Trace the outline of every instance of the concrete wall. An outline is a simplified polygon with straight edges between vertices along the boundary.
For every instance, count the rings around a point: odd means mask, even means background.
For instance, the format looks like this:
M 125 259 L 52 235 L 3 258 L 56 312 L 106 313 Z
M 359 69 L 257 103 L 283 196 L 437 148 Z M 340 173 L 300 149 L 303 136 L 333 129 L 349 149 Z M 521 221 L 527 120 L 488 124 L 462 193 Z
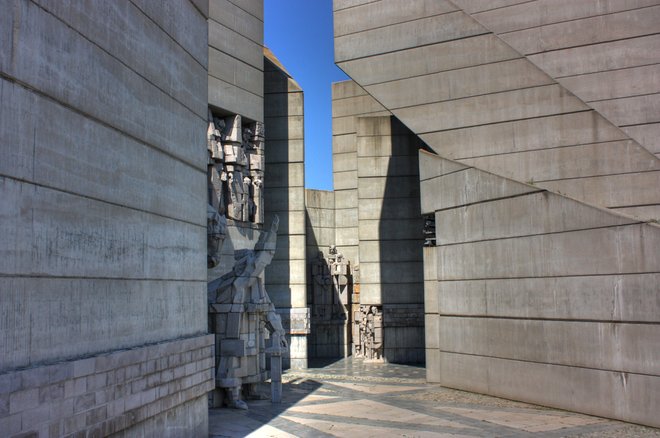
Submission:
M 312 304 L 314 285 L 314 279 L 311 266 L 321 252 L 327 257 L 329 253 L 329 246 L 335 244 L 335 192 L 329 191 L 306 189 L 305 194 L 306 222 L 306 236 L 307 280 L 308 278 L 307 291 L 308 303 Z M 343 356 L 340 346 L 340 332 L 335 326 L 323 325 L 318 325 L 315 316 L 311 315 L 311 330 L 308 341 L 308 357 L 313 358 L 338 358 Z
M 263 25 L 263 0 L 209 0 L 208 39 L 208 104 L 220 114 L 238 114 L 251 121 L 263 121 L 264 96 Z
M 655 2 L 604 2 L 504 1 L 497 4 L 460 0 L 454 2 L 417 0 L 402 5 L 394 0 L 335 0 L 335 53 L 338 66 L 440 155 L 420 161 L 422 213 L 436 212 L 438 247 L 424 250 L 427 368 L 428 380 L 465 389 L 657 426 L 658 360 L 654 357 L 658 342 L 658 227 L 651 222 L 657 221 L 660 177 L 657 153 L 657 119 L 656 34 L 660 31 Z
M 582 2 L 578 5 L 543 1 L 509 2 L 499 8 L 486 11 L 486 3 L 418 0 L 404 6 L 388 0 L 370 2 L 335 3 L 335 40 L 338 65 L 413 131 L 419 134 L 437 153 L 518 181 L 523 181 L 600 206 L 617 209 L 644 219 L 658 219 L 660 196 L 660 162 L 657 158 L 657 120 L 660 85 L 655 67 L 657 53 L 649 47 L 660 28 L 656 19 L 660 6 L 649 6 L 649 2 Z
M 205 209 L 206 161 L 205 143 L 207 92 L 206 16 L 192 1 L 173 2 L 165 8 L 152 2 L 96 2 L 84 5 L 49 1 L 14 0 L 6 3 L 0 19 L 0 106 L 0 338 L 0 430 L 9 434 L 34 431 L 44 436 L 86 431 L 128 431 L 143 428 L 146 421 L 154 421 L 150 431 L 166 436 L 174 428 L 194 433 L 206 430 L 206 405 L 202 400 L 212 373 L 206 361 L 213 356 L 206 337 Z M 174 398 L 166 397 L 175 386 L 185 389 Z M 175 416 L 176 411 L 192 414 L 189 419 Z M 118 392 L 115 384 L 129 382 Z M 177 374 L 171 369 L 185 364 Z M 123 369 L 131 366 L 130 378 Z
M 332 89 L 333 179 L 335 195 L 335 224 L 337 229 L 335 245 L 354 266 L 359 264 L 358 210 L 357 205 L 358 188 L 357 171 L 357 116 L 382 116 L 391 114 L 377 102 L 352 80 L 333 84 Z
M 424 363 L 423 274 L 422 247 L 424 242 L 422 238 L 423 221 L 420 211 L 418 149 L 425 147 L 422 141 L 392 116 L 357 117 L 357 133 L 358 225 L 360 272 L 360 305 L 382 305 L 383 319 L 383 356 L 388 362 L 409 363 Z
M 307 368 L 307 335 L 309 331 L 309 319 L 306 295 L 305 227 L 304 150 L 304 106 L 303 91 L 269 50 L 265 49 L 264 99 L 266 126 L 266 165 L 264 192 L 267 224 L 276 213 L 280 221 L 275 257 L 266 270 L 266 284 L 267 290 L 283 319 L 284 326 L 290 332 L 290 357 L 285 357 L 285 365 L 294 368 Z
M 505 179 L 423 152 L 420 158 L 423 213 L 435 212 L 438 246 L 425 248 L 427 380 L 452 387 L 656 426 L 660 425 L 656 416 L 660 379 L 658 348 L 660 333 L 658 292 L 660 260 L 657 255 L 660 242 L 660 227 L 601 209 L 531 186 Z

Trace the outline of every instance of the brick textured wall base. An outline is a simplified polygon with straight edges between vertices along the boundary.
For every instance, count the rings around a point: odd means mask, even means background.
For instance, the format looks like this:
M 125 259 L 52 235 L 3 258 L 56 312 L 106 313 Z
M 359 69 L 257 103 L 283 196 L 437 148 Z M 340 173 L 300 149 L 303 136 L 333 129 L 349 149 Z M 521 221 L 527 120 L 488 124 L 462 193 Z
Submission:
M 174 435 L 189 436 L 205 435 L 207 426 L 206 407 L 206 395 L 214 386 L 214 369 L 213 335 L 204 335 L 103 354 L 97 356 L 0 374 L 0 430 L 4 436 L 24 435 L 37 437 L 84 436 L 105 436 L 118 433 L 128 436 L 131 430 L 147 430 L 161 436 L 173 436 L 167 431 L 177 430 Z

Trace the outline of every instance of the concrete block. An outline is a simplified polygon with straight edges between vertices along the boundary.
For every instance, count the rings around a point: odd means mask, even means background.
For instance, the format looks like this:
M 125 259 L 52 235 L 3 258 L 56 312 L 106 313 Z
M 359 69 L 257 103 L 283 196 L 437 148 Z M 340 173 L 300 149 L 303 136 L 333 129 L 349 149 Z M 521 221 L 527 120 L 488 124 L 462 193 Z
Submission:
M 523 88 L 552 84 L 553 80 L 541 70 L 526 59 L 516 59 L 444 72 L 404 79 L 367 86 L 366 90 L 374 96 L 378 96 L 381 103 L 390 110 L 407 106 L 450 100 L 485 94 L 494 93 Z
M 557 50 L 568 47 L 585 46 L 615 40 L 627 39 L 650 34 L 657 32 L 657 24 L 660 19 L 660 7 L 655 6 L 644 8 L 595 16 L 516 31 L 500 35 L 503 40 L 520 52 L 527 55 L 535 53 Z M 593 29 L 600 29 L 600 32 L 593 32 Z
M 654 205 L 650 206 L 630 207 L 612 209 L 618 213 L 624 214 L 640 220 L 653 220 L 660 221 L 660 205 Z
M 426 371 L 426 378 L 427 382 L 432 383 L 436 383 L 440 382 L 440 351 L 437 349 L 426 349 L 425 354 L 427 366 L 425 367 Z
M 424 269 L 424 281 L 432 281 L 437 280 L 437 259 L 436 248 L 434 247 L 425 246 L 422 249 Z
M 425 349 L 437 349 L 441 347 L 440 340 L 440 316 L 436 314 L 426 314 L 424 318 L 424 329 Z M 444 345 L 441 346 L 444 348 Z
M 267 164 L 267 169 L 264 180 L 265 184 L 266 198 L 271 189 L 277 189 L 291 187 L 300 187 L 302 191 L 304 187 L 304 164 L 301 162 L 297 163 L 273 163 Z
M 475 280 L 436 283 L 433 287 L 437 292 L 435 299 L 438 303 L 440 313 L 444 315 L 453 315 L 572 320 L 652 322 L 660 309 L 660 305 L 655 298 L 655 286 L 660 278 L 657 274 L 635 274 L 633 275 L 614 275 L 573 277 Z
M 308 227 L 315 228 L 334 228 L 335 224 L 334 210 L 330 209 L 312 208 L 308 206 L 306 210 L 307 219 Z
M 660 53 L 657 49 L 660 40 L 660 36 L 658 34 L 617 41 L 607 42 L 531 55 L 529 59 L 545 71 L 554 78 L 639 66 L 656 64 L 660 59 Z
M 341 246 L 357 246 L 359 243 L 358 227 L 352 227 L 350 228 L 336 228 L 335 235 L 336 245 Z
M 592 1 L 576 3 L 569 0 L 561 0 L 557 2 L 551 2 L 545 0 L 532 4 L 521 3 L 473 14 L 479 21 L 495 33 L 502 33 L 537 27 L 554 23 L 585 18 L 606 13 L 611 13 L 653 5 L 654 0 L 644 0 L 632 3 L 621 2 L 610 0 L 599 3 Z M 460 2 L 464 4 L 475 3 L 468 0 Z
M 344 190 L 342 191 L 335 191 L 335 208 L 337 209 L 356 208 L 358 205 L 358 190 Z
M 403 262 L 416 261 L 422 262 L 422 247 L 423 242 L 420 238 L 416 240 L 391 240 L 369 241 L 361 240 L 359 244 L 360 250 L 360 257 L 361 263 L 372 262 L 394 262 L 399 261 Z
M 533 182 L 624 173 L 642 172 L 660 169 L 660 161 L 655 159 L 651 153 L 632 140 L 624 141 L 592 144 L 529 152 L 524 152 L 478 158 L 461 159 L 462 163 L 520 181 Z
M 67 5 L 53 0 L 39 0 L 37 3 L 117 58 L 202 118 L 207 115 L 206 89 L 202 80 L 206 76 L 205 61 L 202 65 L 188 53 L 153 21 L 145 15 L 132 3 L 101 2 L 85 6 L 78 4 Z M 193 10 L 185 6 L 178 6 L 173 19 L 182 22 L 200 22 Z M 205 44 L 206 37 L 198 32 L 197 44 Z M 133 44 L 137 39 L 142 44 Z
M 461 355 L 441 352 L 439 361 L 440 383 L 445 386 L 482 393 L 488 392 L 496 396 L 565 409 L 579 411 L 589 414 L 645 424 L 658 427 L 658 423 L 655 413 L 656 406 L 639 400 L 653 400 L 659 385 L 657 377 L 575 367 L 569 367 L 466 355 Z
M 646 225 L 629 225 L 624 226 L 524 237 L 437 247 L 439 279 L 447 279 L 499 278 L 613 274 L 618 273 L 635 273 L 656 272 L 660 261 L 653 250 L 660 242 L 660 232 L 657 227 Z M 483 264 L 479 260 L 507 260 L 507 263 Z
M 390 219 L 418 219 L 421 217 L 420 208 L 420 201 L 417 199 L 411 199 L 401 198 L 394 202 L 383 204 L 381 199 L 364 199 L 360 200 L 358 213 L 359 220 Z
M 407 262 L 382 262 L 378 263 L 370 262 L 363 262 L 361 259 L 360 268 L 360 274 L 361 284 L 372 283 L 418 283 L 421 285 L 423 281 L 423 274 L 422 263 L 417 261 Z
M 619 70 L 601 72 L 559 79 L 559 83 L 587 102 L 648 94 L 655 94 L 660 88 L 660 65 L 643 66 Z
M 333 186 L 334 190 L 341 191 L 339 190 L 357 189 L 358 181 L 358 173 L 356 169 L 352 171 L 340 172 L 333 172 Z
M 367 199 L 378 199 L 385 203 L 396 203 L 398 198 L 415 199 L 419 199 L 420 195 L 419 177 L 416 175 L 412 176 L 397 176 L 375 177 L 359 177 L 358 182 L 358 197 L 360 200 Z
M 304 115 L 303 98 L 303 92 L 297 92 L 295 93 L 269 93 L 264 96 L 264 113 L 266 117 L 278 117 L 282 116 L 286 117 L 291 116 L 300 116 Z
M 251 13 L 246 10 L 245 6 L 241 4 L 246 2 L 239 3 L 240 7 L 227 0 L 214 0 L 209 2 L 208 8 L 209 10 L 209 17 L 213 20 L 242 35 L 257 43 L 263 44 L 264 30 L 263 17 L 260 17 L 256 10 Z
M 339 62 L 413 47 L 421 45 L 431 44 L 446 41 L 487 33 L 485 29 L 475 21 L 462 12 L 453 12 L 451 13 L 424 18 L 349 35 L 335 37 L 335 61 Z
M 21 9 L 21 23 L 16 23 L 17 28 L 26 30 L 17 33 L 13 41 L 0 41 L 4 47 L 13 47 L 12 53 L 18 54 L 11 61 L 0 57 L 0 69 L 8 74 L 58 100 L 183 160 L 199 168 L 205 168 L 206 152 L 200 148 L 205 142 L 205 121 L 94 44 L 41 8 L 29 7 L 27 3 L 21 3 L 16 5 Z M 155 108 L 159 108 L 159 117 L 147 119 L 148 113 L 143 110 L 143 102 L 150 102 Z M 43 62 L 49 65 L 49 71 L 33 67 Z M 59 50 L 63 45 L 67 47 L 66 51 Z M 66 87 L 60 85 L 65 82 L 71 85 Z M 65 55 L 53 57 L 56 52 Z M 54 80 L 53 74 L 57 74 L 58 80 Z M 0 37 L 4 38 L 6 34 L 0 33 Z
M 409 21 L 433 15 L 437 15 L 458 10 L 455 6 L 447 1 L 424 0 L 411 3 L 404 8 L 400 4 L 387 2 L 378 4 L 370 3 L 357 6 L 349 9 L 337 10 L 334 15 L 334 33 L 335 37 L 358 32 L 379 27 L 383 27 L 402 22 Z
M 336 82 L 332 83 L 331 90 L 332 96 L 332 100 L 336 100 L 351 97 L 366 95 L 367 93 L 360 85 L 355 82 L 351 80 L 346 80 L 344 81 Z
M 279 308 L 290 307 L 300 307 L 306 305 L 306 286 L 304 282 L 299 283 L 283 284 L 268 284 L 267 289 L 269 295 L 274 305 Z
M 265 151 L 266 162 L 267 166 L 272 163 L 281 163 L 304 162 L 304 143 L 302 139 L 282 140 L 271 140 L 267 129 L 266 134 L 266 141 L 267 145 Z
M 427 313 L 440 313 L 439 298 L 439 283 L 435 280 L 424 281 L 424 311 Z
M 208 41 L 207 34 L 207 22 L 206 17 L 196 11 L 194 5 L 190 2 L 182 2 L 179 4 L 164 7 L 156 2 L 148 0 L 135 0 L 134 4 L 150 18 L 199 62 L 202 66 L 207 67 L 207 44 L 200 44 L 200 42 Z
M 641 145 L 651 152 L 657 155 L 660 151 L 660 124 L 645 124 L 638 126 L 629 126 L 621 128 L 624 132 Z
M 197 280 L 205 278 L 203 262 L 205 238 L 200 227 L 133 210 L 91 200 L 5 178 L 0 178 L 0 192 L 6 202 L 0 214 L 4 219 L 0 226 L 1 234 L 9 237 L 0 242 L 0 253 L 5 255 L 0 266 L 0 273 L 26 275 L 91 276 L 129 278 L 175 278 Z M 31 242 L 42 242 L 37 247 Z
M 383 82 L 407 78 L 456 69 L 506 60 L 520 58 L 520 54 L 492 33 L 461 39 L 409 48 L 360 59 L 355 59 L 337 64 L 351 77 L 360 78 L 360 82 L 365 86 Z M 418 62 L 422 58 L 426 62 Z
M 288 260 L 292 261 L 297 260 L 304 260 L 305 256 L 305 234 L 301 235 L 278 235 L 276 244 L 277 244 L 274 260 Z
M 404 108 L 394 111 L 395 115 L 399 118 L 414 132 L 424 132 L 445 130 L 513 120 L 546 116 L 589 109 L 584 103 L 558 85 L 542 86 L 493 94 L 465 98 L 456 101 L 435 103 Z
M 601 113 L 617 126 L 636 125 L 660 122 L 660 116 L 657 115 L 660 110 L 660 94 L 653 94 L 649 95 L 628 97 L 596 102 L 590 102 L 590 105 L 597 111 Z
M 269 117 L 265 119 L 266 133 L 268 141 L 277 140 L 299 140 L 304 138 L 304 121 L 303 116 L 292 116 L 290 117 Z
M 316 207 L 314 208 L 334 209 L 334 192 L 330 191 L 310 189 L 306 189 L 305 192 L 306 206 L 311 208 Z
M 580 178 L 568 180 L 540 182 L 537 186 L 579 199 L 586 200 L 593 204 L 606 207 L 617 207 L 641 205 L 650 205 L 660 203 L 660 193 L 655 189 L 660 183 L 660 172 L 654 171 L 640 173 Z
M 333 173 L 343 172 L 350 171 L 357 171 L 357 152 L 349 152 L 351 153 L 333 154 L 332 159 L 333 169 Z
M 240 114 L 252 120 L 260 121 L 264 121 L 263 110 L 263 98 L 257 95 L 229 83 L 220 80 L 212 76 L 208 76 L 208 93 L 209 105 L 225 111 Z
M 380 157 L 359 157 L 357 160 L 358 166 L 358 176 L 364 178 L 382 176 L 386 176 L 390 178 L 395 177 L 415 176 L 419 181 L 419 168 L 417 155 L 412 156 Z
M 332 150 L 333 154 L 337 154 L 357 151 L 357 138 L 355 134 L 345 134 L 343 135 L 334 135 L 332 141 Z
M 208 74 L 214 77 L 244 90 L 263 97 L 264 93 L 264 73 L 260 70 L 210 46 L 208 53 L 209 61 L 209 67 Z
M 273 261 L 266 269 L 266 274 L 268 283 L 273 284 L 305 284 L 305 279 L 306 271 L 303 264 L 291 264 L 287 261 L 281 261 Z
M 262 71 L 264 62 L 263 51 L 262 45 L 221 24 L 212 17 L 208 23 L 208 42 L 209 46 L 225 53 Z
M 328 246 L 336 244 L 335 228 L 316 228 L 312 229 L 308 229 L 306 237 L 307 245 L 315 248 L 319 248 L 327 254 Z M 312 255 L 312 256 L 316 256 L 318 250 L 314 249 Z
M 3 115 L 0 125 L 4 144 L 13 150 L 3 152 L 4 159 L 0 162 L 0 172 L 5 175 L 70 192 L 76 192 L 86 196 L 203 225 L 207 222 L 200 207 L 205 201 L 206 170 L 194 168 L 144 145 L 52 101 L 7 81 L 1 80 L 3 85 L 0 93 Z M 33 134 L 38 131 L 48 142 L 34 142 Z M 177 179 L 170 178 L 171 174 L 177 174 Z
M 423 221 L 420 217 L 416 219 L 406 219 L 404 223 L 397 219 L 389 219 L 379 220 L 375 219 L 359 221 L 359 237 L 361 241 L 386 239 L 397 240 L 415 240 L 420 238 L 423 227 Z
M 473 203 L 529 193 L 539 191 L 537 188 L 506 179 L 474 169 L 469 169 L 427 180 L 421 182 L 421 212 L 427 214 L 438 210 L 460 206 Z
M 619 371 L 654 375 L 657 371 L 657 349 L 652 347 L 658 337 L 659 325 L 559 321 L 542 321 L 476 318 L 448 317 L 440 316 L 439 321 L 439 347 L 444 351 L 570 366 L 615 370 Z
M 355 225 L 358 224 L 358 208 L 350 208 L 348 209 L 336 210 L 336 214 L 335 219 L 337 228 L 345 228 L 350 227 L 355 228 Z
M 552 233 L 575 230 L 616 226 L 635 223 L 633 219 L 611 214 L 607 211 L 600 209 L 548 192 L 539 192 L 513 198 L 509 198 L 436 212 L 437 244 L 442 245 L 481 240 Z M 487 222 L 488 228 L 482 225 Z
M 272 190 L 269 192 L 270 196 L 264 198 L 265 211 L 270 212 L 294 210 L 292 211 L 304 211 L 304 192 L 302 187 L 292 187 L 294 188 L 285 189 L 281 188 L 277 190 Z
M 628 139 L 620 130 L 594 111 L 588 111 L 571 114 L 567 114 L 487 125 L 434 133 L 421 134 L 421 138 L 432 148 L 444 157 L 451 159 L 458 159 L 478 156 L 519 152 L 550 148 Z
M 386 108 L 377 101 L 370 95 L 362 95 L 364 96 L 351 97 L 343 99 L 333 100 L 332 103 L 332 117 L 335 118 L 347 116 L 367 114 L 386 110 Z
M 460 163 L 442 158 L 435 154 L 425 151 L 419 150 L 419 175 L 420 181 L 424 181 L 433 178 L 468 169 L 469 167 Z
M 285 234 L 303 234 L 305 229 L 305 212 L 300 210 L 288 211 L 281 211 L 275 210 L 275 211 L 266 211 L 266 219 L 265 223 L 269 224 L 271 220 L 272 215 L 277 214 L 280 220 L 280 224 L 278 229 L 278 233 Z
M 30 364 L 81 356 L 93 351 L 107 351 L 192 335 L 207 329 L 206 319 L 193 316 L 206 313 L 205 282 L 180 282 L 105 280 L 84 279 L 16 278 L 5 277 L 0 283 L 3 292 L 1 297 L 4 309 L 24 309 L 20 312 L 12 312 L 10 319 L 6 320 L 7 327 L 15 327 L 17 334 L 12 345 L 0 343 L 5 353 L 3 362 L 4 370 L 26 366 Z M 81 308 L 86 310 L 76 318 L 71 318 L 71 308 Z M 88 362 L 80 361 L 87 366 L 85 373 L 93 372 L 94 357 Z M 51 305 L 56 300 L 60 305 L 61 311 L 54 311 Z M 60 374 L 46 370 L 44 376 L 54 376 Z M 118 312 L 110 315 L 107 310 L 109 305 Z M 31 318 L 30 315 L 47 315 L 39 318 Z M 77 373 L 82 373 L 81 365 L 77 365 Z M 196 321 L 182 325 L 181 321 Z M 135 318 L 136 311 L 140 314 L 141 318 Z M 81 293 L 86 299 L 80 302 Z M 70 378 L 74 376 L 72 367 Z
M 412 155 L 416 155 L 419 149 L 425 145 L 419 138 L 415 136 L 406 128 L 406 133 L 390 136 L 366 136 L 360 137 L 358 155 L 360 158 L 367 157 L 399 157 L 406 158 Z

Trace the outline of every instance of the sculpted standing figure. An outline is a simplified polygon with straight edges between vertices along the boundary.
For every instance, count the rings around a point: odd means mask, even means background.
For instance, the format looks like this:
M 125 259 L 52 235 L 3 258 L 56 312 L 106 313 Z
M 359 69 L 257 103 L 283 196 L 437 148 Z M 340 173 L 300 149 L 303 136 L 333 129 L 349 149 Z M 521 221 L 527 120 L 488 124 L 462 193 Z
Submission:
M 279 347 L 286 349 L 288 346 L 281 320 L 264 287 L 263 272 L 273 259 L 276 246 L 276 237 L 279 221 L 276 215 L 269 231 L 263 234 L 253 250 L 238 250 L 235 254 L 235 264 L 232 271 L 208 284 L 209 315 L 210 329 L 216 336 L 216 386 L 224 388 L 227 406 L 236 408 L 247 409 L 247 405 L 241 399 L 241 390 L 268 379 L 266 367 L 266 339 L 271 338 L 279 343 Z

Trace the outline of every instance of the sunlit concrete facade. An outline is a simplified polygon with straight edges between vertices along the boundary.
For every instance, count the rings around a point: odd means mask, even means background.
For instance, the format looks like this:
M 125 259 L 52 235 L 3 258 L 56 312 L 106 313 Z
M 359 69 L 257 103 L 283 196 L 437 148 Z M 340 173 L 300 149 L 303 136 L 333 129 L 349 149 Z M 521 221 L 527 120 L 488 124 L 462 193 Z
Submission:
M 660 231 L 657 227 L 660 179 L 657 138 L 660 86 L 657 77 L 658 50 L 650 49 L 660 28 L 659 7 L 652 2 L 554 2 L 424 1 L 413 2 L 334 0 L 336 62 L 358 85 L 427 144 L 432 153 L 420 152 L 421 214 L 435 214 L 437 246 L 424 249 L 427 379 L 442 385 L 657 426 L 659 379 L 660 305 Z

